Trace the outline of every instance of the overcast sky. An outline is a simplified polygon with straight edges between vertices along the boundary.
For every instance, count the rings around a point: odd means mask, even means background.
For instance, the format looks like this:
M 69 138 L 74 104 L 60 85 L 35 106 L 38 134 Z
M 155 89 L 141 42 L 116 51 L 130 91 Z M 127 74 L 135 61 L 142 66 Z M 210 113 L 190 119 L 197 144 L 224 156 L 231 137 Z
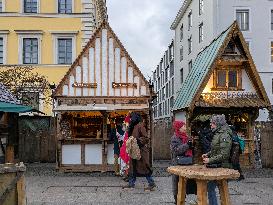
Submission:
M 145 76 L 151 75 L 151 71 L 155 69 L 161 58 L 164 52 L 174 36 L 174 31 L 170 30 L 170 27 L 179 9 L 182 4 L 183 0 L 107 0 L 108 16 L 110 25 L 117 35 L 133 59 Z

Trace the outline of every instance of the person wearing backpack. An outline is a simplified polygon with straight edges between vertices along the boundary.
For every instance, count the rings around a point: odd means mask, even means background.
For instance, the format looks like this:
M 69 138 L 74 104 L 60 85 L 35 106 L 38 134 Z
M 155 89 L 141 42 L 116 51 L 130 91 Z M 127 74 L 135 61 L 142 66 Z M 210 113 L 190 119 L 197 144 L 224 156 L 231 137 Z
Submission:
M 232 131 L 229 127 L 226 121 L 225 116 L 226 115 L 213 115 L 211 119 L 211 127 L 213 134 L 213 136 L 211 144 L 211 151 L 207 153 L 202 155 L 204 165 L 205 163 L 207 167 L 215 168 L 219 167 L 228 168 L 232 168 L 232 166 L 230 162 L 230 154 L 232 143 Z M 215 191 L 217 184 L 215 181 L 210 181 L 208 184 L 208 194 L 209 204 L 212 205 L 218 205 L 216 194 L 216 191 Z
M 244 136 L 244 132 L 241 130 L 237 128 L 238 129 L 233 128 L 232 146 L 231 153 L 231 161 L 233 169 L 238 170 L 240 174 L 239 181 L 245 179 L 243 173 L 242 175 L 242 170 L 240 164 L 240 159 L 239 161 L 240 155 L 244 152 L 245 146 L 245 141 L 243 137 Z

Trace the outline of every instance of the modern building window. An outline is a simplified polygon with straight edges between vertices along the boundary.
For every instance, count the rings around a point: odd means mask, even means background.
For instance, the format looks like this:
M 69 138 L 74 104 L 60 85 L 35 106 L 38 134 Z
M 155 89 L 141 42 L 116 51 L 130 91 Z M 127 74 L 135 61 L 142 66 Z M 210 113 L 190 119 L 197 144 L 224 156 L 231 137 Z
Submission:
M 58 41 L 58 64 L 71 64 L 72 62 L 72 39 L 70 38 L 59 38 Z
M 4 40 L 1 36 L 0 41 L 0 64 L 3 64 L 4 62 Z
M 170 107 L 173 108 L 174 104 L 174 97 L 171 97 L 170 102 Z
M 171 62 L 170 65 L 170 76 L 171 78 L 174 74 L 174 62 Z
M 172 95 L 174 95 L 174 89 L 175 91 L 174 86 L 174 78 L 172 78 Z
M 273 32 L 273 10 L 271 10 L 271 29 Z
M 183 73 L 184 75 L 183 71 L 184 73 L 183 68 L 181 68 L 180 71 L 180 82 L 182 85 L 184 78 Z
M 192 61 L 193 60 L 189 61 L 188 65 L 189 73 L 191 72 L 192 68 Z
M 192 35 L 188 40 L 188 53 L 190 54 L 192 51 Z
M 72 0 L 58 0 L 58 13 L 72 13 Z
M 38 0 L 24 0 L 24 13 L 38 13 Z
M 36 38 L 24 38 L 23 41 L 23 64 L 38 64 L 38 39 Z
M 170 97 L 169 96 L 169 84 L 167 82 L 166 87 L 166 98 Z
M 188 30 L 190 30 L 192 26 L 192 11 L 190 11 L 188 15 Z
M 180 63 L 183 59 L 183 45 L 180 49 Z
M 3 4 L 2 0 L 0 0 L 0 12 L 3 12 Z
M 273 64 L 273 40 L 271 43 L 271 61 Z
M 204 0 L 199 0 L 199 15 L 203 14 L 204 10 Z
M 180 28 L 180 41 L 184 40 L 183 39 L 184 33 L 183 32 L 184 28 L 183 27 L 183 23 Z
M 249 10 L 236 10 L 236 18 L 241 30 L 244 31 L 248 31 L 249 29 Z
M 165 82 L 167 82 L 169 78 L 169 71 L 167 67 L 165 70 Z
M 203 28 L 203 24 L 202 22 L 199 26 L 199 43 L 203 42 L 204 38 L 204 32 Z

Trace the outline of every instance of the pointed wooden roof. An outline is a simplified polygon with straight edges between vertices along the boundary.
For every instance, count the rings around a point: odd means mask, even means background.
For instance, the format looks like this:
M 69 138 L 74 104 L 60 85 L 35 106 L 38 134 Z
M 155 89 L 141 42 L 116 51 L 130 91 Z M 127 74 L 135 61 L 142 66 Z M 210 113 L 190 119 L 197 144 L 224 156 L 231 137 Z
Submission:
M 99 97 L 97 96 L 106 97 L 137 97 L 150 96 L 149 84 L 140 70 L 128 53 L 121 42 L 108 23 L 105 20 L 95 32 L 87 44 L 72 65 L 57 87 L 54 95 L 55 97 L 62 96 L 80 96 Z
M 250 77 L 250 79 L 255 88 L 259 98 L 251 103 L 248 99 L 246 104 L 241 101 L 235 104 L 234 103 L 230 104 L 224 103 L 226 107 L 231 107 L 235 105 L 238 107 L 242 107 L 246 105 L 248 107 L 270 107 L 270 102 L 263 85 L 253 60 L 249 51 L 246 43 L 237 23 L 235 21 L 229 28 L 220 34 L 217 38 L 213 40 L 211 44 L 198 54 L 193 64 L 193 68 L 186 78 L 181 88 L 175 101 L 173 110 L 175 111 L 188 109 L 192 111 L 195 106 L 201 105 L 196 102 L 200 99 L 202 93 L 215 69 L 216 69 L 217 63 L 219 61 L 232 38 L 239 37 L 241 43 L 247 59 L 249 64 L 249 69 L 246 69 L 246 71 Z M 206 105 L 207 107 L 211 106 L 213 107 L 215 105 Z

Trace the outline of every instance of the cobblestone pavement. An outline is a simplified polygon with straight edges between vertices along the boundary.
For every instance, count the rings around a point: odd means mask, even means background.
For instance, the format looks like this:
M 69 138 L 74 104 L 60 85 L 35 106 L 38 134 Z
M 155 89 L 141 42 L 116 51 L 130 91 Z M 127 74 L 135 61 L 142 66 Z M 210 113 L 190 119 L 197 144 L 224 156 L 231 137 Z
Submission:
M 137 182 L 136 189 L 128 191 L 121 190 L 121 187 L 125 184 L 120 177 L 115 177 L 110 173 L 94 173 L 90 174 L 70 173 L 61 173 L 55 172 L 53 164 L 32 164 L 27 166 L 28 170 L 26 174 L 27 196 L 28 205 L 94 205 L 105 204 L 122 205 L 128 204 L 132 205 L 161 204 L 174 204 L 171 188 L 171 178 L 169 174 L 165 172 L 166 164 L 159 162 L 155 164 L 155 179 L 157 186 L 156 191 L 150 192 L 144 192 L 144 188 L 146 184 L 145 179 L 139 178 Z M 246 170 L 247 179 L 243 181 L 239 182 L 234 181 L 230 183 L 230 192 L 233 205 L 250 204 L 273 205 L 273 170 L 267 169 L 260 170 Z M 186 198 L 188 203 L 196 198 L 191 195 Z

